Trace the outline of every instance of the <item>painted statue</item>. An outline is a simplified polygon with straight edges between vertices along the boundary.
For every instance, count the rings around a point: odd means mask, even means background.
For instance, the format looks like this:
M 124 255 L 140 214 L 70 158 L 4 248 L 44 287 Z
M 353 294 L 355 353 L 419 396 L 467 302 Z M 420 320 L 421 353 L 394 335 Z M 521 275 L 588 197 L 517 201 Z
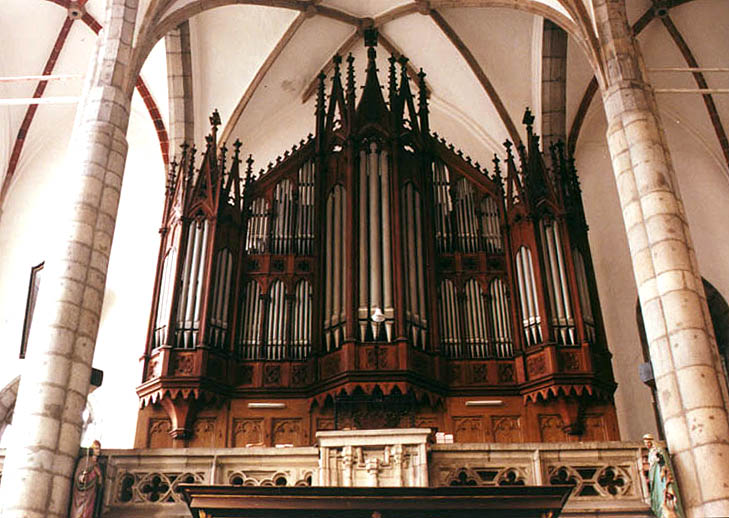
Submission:
M 90 448 L 88 448 L 85 456 L 79 459 L 73 478 L 72 497 L 69 518 L 98 518 L 102 494 L 103 480 L 103 476 L 101 468 L 99 464 L 100 446 L 100 442 L 95 440 Z
M 647 465 L 644 470 L 649 489 L 651 509 L 657 518 L 684 518 L 681 502 L 679 495 L 677 483 L 674 477 L 674 473 L 668 452 L 656 444 L 653 435 L 646 433 L 643 437 L 644 446 L 648 449 Z

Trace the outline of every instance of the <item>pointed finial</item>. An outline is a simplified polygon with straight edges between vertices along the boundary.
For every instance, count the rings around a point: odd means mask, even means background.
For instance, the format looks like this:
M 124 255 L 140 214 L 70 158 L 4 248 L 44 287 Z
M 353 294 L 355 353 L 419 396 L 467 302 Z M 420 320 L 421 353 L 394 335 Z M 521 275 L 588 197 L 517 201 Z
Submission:
M 178 164 L 174 156 L 170 166 L 170 170 L 167 179 L 167 188 L 168 192 L 173 192 L 176 180 L 176 172 Z
M 220 165 L 222 170 L 226 169 L 225 168 L 226 162 L 227 148 L 225 143 L 224 142 L 222 146 L 220 149 Z
M 351 106 L 354 106 L 355 96 L 355 77 L 354 68 L 353 64 L 355 60 L 351 52 L 350 52 L 347 58 L 347 99 Z
M 506 149 L 508 157 L 513 157 L 512 151 L 511 149 L 513 144 L 512 143 L 509 139 L 506 139 L 503 144 Z
M 196 153 L 196 148 L 194 144 L 193 145 L 190 149 L 189 154 L 189 165 L 187 173 L 187 179 L 188 179 L 192 178 L 194 171 L 194 161 Z
M 398 59 L 401 69 L 401 82 L 400 86 L 402 89 L 403 83 L 408 81 L 407 70 L 407 64 L 409 60 L 406 56 L 401 55 Z
M 388 83 L 388 88 L 390 108 L 392 111 L 397 91 L 396 66 L 397 59 L 392 53 L 388 59 L 389 64 Z
M 522 123 L 526 125 L 527 129 L 527 132 L 531 134 L 531 133 L 533 129 L 533 123 L 535 119 L 534 115 L 532 113 L 528 107 L 527 107 L 523 118 Z
M 375 27 L 371 27 L 364 29 L 363 34 L 364 39 L 364 43 L 366 47 L 371 48 L 376 47 L 378 43 L 378 31 Z
M 217 109 L 215 109 L 209 118 L 210 123 L 212 127 L 213 133 L 217 133 L 217 128 L 220 124 L 221 126 L 221 121 L 219 113 Z
M 326 75 L 322 70 L 317 77 L 318 81 L 317 93 L 316 110 L 316 114 L 323 116 L 326 110 L 325 105 L 325 83 Z
M 342 57 L 339 53 L 335 54 L 332 60 L 334 64 L 334 76 L 339 78 L 340 74 L 340 66 L 342 62 Z
M 493 158 L 492 161 L 494 165 L 494 173 L 499 177 L 501 173 L 500 168 L 500 159 L 499 159 L 497 154 L 495 153 Z
M 248 186 L 252 180 L 253 170 L 252 168 L 254 161 L 250 153 L 246 161 L 247 166 L 246 171 L 246 179 L 245 181 Z M 238 145 L 236 149 L 236 158 L 238 155 L 238 151 L 240 146 L 240 142 L 236 141 Z

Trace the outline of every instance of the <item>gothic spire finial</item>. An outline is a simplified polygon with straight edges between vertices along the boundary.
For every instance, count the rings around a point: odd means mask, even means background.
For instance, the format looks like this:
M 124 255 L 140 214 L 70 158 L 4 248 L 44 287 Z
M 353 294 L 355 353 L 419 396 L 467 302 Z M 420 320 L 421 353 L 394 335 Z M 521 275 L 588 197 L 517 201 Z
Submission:
M 218 126 L 222 125 L 221 124 L 221 121 L 219 113 L 217 109 L 215 109 L 209 118 L 209 122 L 210 122 L 212 129 L 212 133 L 214 137 L 217 133 Z
M 355 76 L 353 62 L 354 64 L 354 58 L 351 52 L 350 52 L 347 58 L 347 101 L 350 106 L 354 108 L 355 100 Z
M 393 108 L 394 102 L 397 92 L 396 63 L 397 59 L 392 53 L 388 59 L 389 64 L 388 85 L 389 101 L 391 111 Z
M 528 134 L 531 135 L 533 130 L 533 125 L 535 118 L 530 109 L 527 107 L 525 111 L 522 123 L 526 125 Z

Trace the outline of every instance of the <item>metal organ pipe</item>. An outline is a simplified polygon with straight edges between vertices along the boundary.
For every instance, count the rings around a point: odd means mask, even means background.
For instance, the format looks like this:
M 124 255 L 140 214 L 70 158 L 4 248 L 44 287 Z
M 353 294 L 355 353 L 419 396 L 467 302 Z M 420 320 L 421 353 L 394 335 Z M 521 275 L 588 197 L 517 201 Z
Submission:
M 436 216 L 435 220 L 436 234 L 436 242 L 438 252 L 448 252 L 453 251 L 453 239 L 451 228 L 450 214 L 452 210 L 452 204 L 450 196 L 450 190 L 448 170 L 446 166 L 441 161 L 435 160 L 433 163 L 433 185 L 436 208 Z
M 215 277 L 213 287 L 212 305 L 209 336 L 209 342 L 211 346 L 220 348 L 224 347 L 227 338 L 228 322 L 228 312 L 233 260 L 232 253 L 227 249 L 222 249 L 216 254 L 215 267 Z
M 490 253 L 502 253 L 503 247 L 500 226 L 500 218 L 497 203 L 492 197 L 488 196 L 481 202 L 482 224 L 481 224 L 483 235 L 482 235 L 485 246 L 485 250 Z
M 308 358 L 311 345 L 310 328 L 311 300 L 311 286 L 308 281 L 302 280 L 296 285 L 295 296 L 292 319 L 293 324 L 291 350 L 291 359 L 298 360 Z
M 286 299 L 286 293 L 285 286 L 282 281 L 275 281 L 269 289 L 269 313 L 267 339 L 265 358 L 271 360 L 280 360 L 285 359 L 286 337 L 286 323 L 288 319 L 288 306 Z
M 572 314 L 571 304 L 562 252 L 558 226 L 553 222 L 545 223 L 540 221 L 540 228 L 543 240 L 545 265 L 547 265 L 546 271 L 547 285 L 553 307 L 552 323 L 558 342 L 565 345 L 571 345 L 575 343 L 575 336 L 574 321 Z
M 326 256 L 325 295 L 325 316 L 324 321 L 327 352 L 332 349 L 332 333 L 331 329 L 332 323 L 332 307 L 333 289 L 334 285 L 333 280 L 333 237 L 332 233 L 333 225 L 332 225 L 334 198 L 334 191 L 332 191 L 327 198 L 326 213 Z
M 359 248 L 360 252 L 359 257 L 359 293 L 358 316 L 361 340 L 365 340 L 367 330 L 369 323 L 369 285 L 368 281 L 369 263 L 369 257 L 366 252 L 368 249 L 368 229 L 367 224 L 368 198 L 366 166 L 367 162 L 367 154 L 365 150 L 361 150 L 359 156 Z
M 381 208 L 382 214 L 382 221 L 380 234 L 382 241 L 382 259 L 383 265 L 382 280 L 384 295 L 384 305 L 386 337 L 389 342 L 392 338 L 394 312 L 392 282 L 392 269 L 391 236 L 392 227 L 390 223 L 390 195 L 389 172 L 389 157 L 387 151 L 382 150 L 379 155 L 379 168 L 381 185 L 380 188 L 382 204 Z
M 405 273 L 407 285 L 406 314 L 406 318 L 409 324 L 411 334 L 411 338 L 413 345 L 418 345 L 418 329 L 419 319 L 417 285 L 415 238 L 413 196 L 414 192 L 413 185 L 409 182 L 404 189 L 403 213 L 405 238 L 404 242 L 407 265 L 405 269 Z
M 241 306 L 241 326 L 239 336 L 239 342 L 238 351 L 241 358 L 248 360 L 258 359 L 260 355 L 258 351 L 260 346 L 260 331 L 262 316 L 262 305 L 260 287 L 259 283 L 254 280 L 250 280 L 246 285 L 244 298 L 244 302 Z
M 422 238 L 423 234 L 422 229 L 421 201 L 419 192 L 413 189 L 413 202 L 415 210 L 415 215 L 413 229 L 415 236 L 415 247 L 414 254 L 416 262 L 416 266 L 415 270 L 417 277 L 418 295 L 415 300 L 417 309 L 416 316 L 419 318 L 421 327 L 420 332 L 420 346 L 425 349 L 426 345 L 427 323 L 425 298 L 424 263 L 424 252 Z
M 345 302 L 347 298 L 347 291 L 344 280 L 346 276 L 344 241 L 344 226 L 346 198 L 346 193 L 341 185 L 337 185 L 331 192 L 327 202 L 326 225 L 326 253 L 325 306 L 325 333 L 327 351 L 340 346 L 342 335 L 342 328 L 345 317 Z
M 314 237 L 313 226 L 314 186 L 314 165 L 312 161 L 308 161 L 301 166 L 298 172 L 299 192 L 297 213 L 296 220 L 296 251 L 301 254 L 307 255 L 311 255 L 313 251 L 313 241 Z
M 497 357 L 509 357 L 513 355 L 513 351 L 509 313 L 509 307 L 506 295 L 504 284 L 501 279 L 495 278 L 490 285 L 490 299 L 492 320 L 493 324 L 495 348 L 495 353 Z
M 573 259 L 576 272 L 576 278 L 586 337 L 589 342 L 594 342 L 596 338 L 594 318 L 592 310 L 585 265 L 583 256 L 577 248 L 573 248 Z
M 541 321 L 539 310 L 531 252 L 526 246 L 522 246 L 518 251 L 516 256 L 518 282 L 520 294 L 523 321 L 526 343 L 529 345 L 534 345 L 542 341 L 540 325 Z
M 382 273 L 381 266 L 380 235 L 382 228 L 380 217 L 380 205 L 378 167 L 378 160 L 376 144 L 371 143 L 369 147 L 367 166 L 369 189 L 369 230 L 370 284 L 370 301 L 369 310 L 371 315 L 378 308 L 382 309 L 381 277 Z M 380 324 L 372 322 L 372 333 L 375 340 L 377 339 Z
M 176 262 L 176 249 L 172 248 L 168 251 L 164 260 L 162 277 L 160 288 L 155 328 L 153 338 L 153 348 L 159 347 L 167 343 L 168 331 L 167 327 L 169 323 L 170 315 L 172 294 L 174 286 L 174 282 Z
M 341 217 L 342 207 L 341 191 L 338 187 L 335 192 L 333 211 L 333 236 L 334 256 L 333 295 L 332 318 L 332 325 L 340 323 L 340 315 L 342 306 L 341 293 L 340 289 L 342 282 L 342 248 L 341 244 L 342 236 L 342 221 Z M 335 333 L 335 345 L 339 347 L 338 337 L 339 333 Z
M 268 202 L 263 198 L 258 198 L 251 203 L 251 214 L 248 222 L 246 250 L 249 253 L 265 253 L 266 249 L 266 242 L 268 230 Z
M 182 286 L 178 305 L 177 332 L 176 347 L 193 348 L 197 342 L 197 333 L 199 329 L 202 292 L 202 282 L 207 243 L 207 237 L 209 224 L 207 220 L 203 220 L 191 223 L 188 229 L 188 240 L 183 271 Z

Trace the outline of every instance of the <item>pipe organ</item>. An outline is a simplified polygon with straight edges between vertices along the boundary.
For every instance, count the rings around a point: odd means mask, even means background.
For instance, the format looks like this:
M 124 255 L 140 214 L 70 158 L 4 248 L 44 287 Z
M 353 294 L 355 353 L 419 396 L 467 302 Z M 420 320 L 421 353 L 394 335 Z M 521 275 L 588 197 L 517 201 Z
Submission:
M 364 31 L 368 57 L 362 95 L 356 96 L 354 59 L 335 57 L 329 96 L 324 75 L 320 75 L 316 106 L 316 131 L 256 174 L 251 156 L 244 163 L 238 141 L 232 153 L 217 138 L 217 111 L 201 159 L 195 148 L 184 145 L 168 176 L 157 274 L 144 363 L 137 445 L 196 446 L 254 444 L 310 444 L 316 431 L 349 427 L 423 426 L 454 434 L 457 441 L 617 439 L 610 354 L 604 336 L 578 179 L 573 161 L 559 144 L 542 153 L 527 109 L 525 144 L 505 142 L 505 156 L 488 172 L 431 130 L 424 72 L 416 76 L 417 92 L 412 92 L 406 58 L 391 56 L 387 62 L 388 84 L 382 89 L 377 74 L 376 31 Z M 472 403 L 483 396 L 497 402 L 485 408 Z

